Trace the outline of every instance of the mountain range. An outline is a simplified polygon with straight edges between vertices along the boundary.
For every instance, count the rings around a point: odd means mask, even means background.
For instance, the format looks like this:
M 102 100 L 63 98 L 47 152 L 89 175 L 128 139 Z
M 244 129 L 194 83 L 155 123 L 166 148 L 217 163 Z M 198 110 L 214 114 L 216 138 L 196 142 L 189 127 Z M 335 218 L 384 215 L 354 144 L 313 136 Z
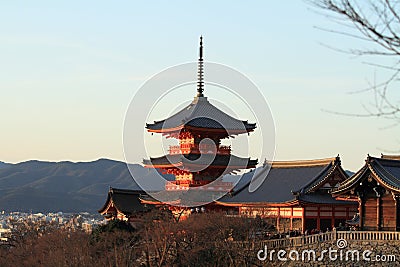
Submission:
M 63 211 L 64 212 L 78 212 L 82 211 L 95 212 L 104 204 L 110 187 L 130 189 L 141 189 L 133 179 L 126 164 L 122 162 L 106 159 L 100 159 L 92 162 L 60 162 L 30 161 L 14 164 L 9 164 L 0 162 L 0 211 L 51 212 Z M 149 170 L 138 164 L 130 165 L 134 177 L 155 180 L 151 178 L 157 174 L 153 170 Z M 161 189 L 163 184 L 154 184 L 154 190 Z M 168 175 L 166 179 L 172 179 Z

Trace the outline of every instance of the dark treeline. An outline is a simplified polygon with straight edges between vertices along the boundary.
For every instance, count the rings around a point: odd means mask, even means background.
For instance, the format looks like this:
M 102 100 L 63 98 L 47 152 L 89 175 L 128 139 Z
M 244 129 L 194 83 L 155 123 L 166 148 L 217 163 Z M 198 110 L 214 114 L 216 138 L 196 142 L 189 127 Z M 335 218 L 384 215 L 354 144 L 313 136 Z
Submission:
M 264 232 L 272 230 L 270 225 L 260 219 L 250 219 L 235 217 L 227 217 L 220 213 L 193 214 L 186 220 L 178 222 L 166 211 L 153 211 L 144 215 L 141 225 L 135 229 L 129 224 L 119 221 L 112 221 L 105 225 L 97 228 L 90 234 L 80 231 L 70 231 L 59 229 L 50 225 L 37 227 L 32 225 L 26 225 L 14 232 L 12 238 L 0 247 L 0 266 L 254 266 L 261 265 L 256 256 L 256 252 L 259 248 L 254 246 L 258 236 Z

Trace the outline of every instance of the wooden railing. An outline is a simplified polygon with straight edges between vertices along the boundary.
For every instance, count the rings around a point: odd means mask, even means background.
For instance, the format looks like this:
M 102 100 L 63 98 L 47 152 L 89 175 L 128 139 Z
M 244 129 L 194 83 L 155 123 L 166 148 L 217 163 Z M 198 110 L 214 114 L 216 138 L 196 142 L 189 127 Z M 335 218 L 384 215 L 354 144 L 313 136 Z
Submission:
M 336 234 L 336 239 L 357 240 L 371 240 L 378 241 L 382 240 L 385 241 L 400 240 L 400 232 L 380 231 L 337 231 Z
M 354 240 L 379 241 L 396 241 L 400 240 L 400 232 L 384 232 L 362 231 L 334 231 L 325 233 L 295 237 L 267 240 L 262 241 L 262 246 L 266 245 L 267 247 L 274 248 L 296 247 L 306 245 L 324 242 L 329 241 L 336 241 L 337 239 Z
M 202 144 L 197 145 L 195 144 L 183 144 L 179 145 L 169 146 L 169 153 L 172 154 L 187 154 L 191 152 L 198 153 L 209 153 L 213 154 L 214 153 L 228 155 L 231 153 L 231 146 L 220 145 L 219 147 L 214 146 L 216 145 Z

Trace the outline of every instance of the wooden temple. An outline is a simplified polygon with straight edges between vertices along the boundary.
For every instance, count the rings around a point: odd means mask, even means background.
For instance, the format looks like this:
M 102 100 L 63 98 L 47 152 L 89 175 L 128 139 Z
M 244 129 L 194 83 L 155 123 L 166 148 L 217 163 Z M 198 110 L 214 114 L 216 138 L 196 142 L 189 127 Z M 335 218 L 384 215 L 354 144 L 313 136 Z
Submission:
M 143 160 L 145 168 L 155 168 L 164 173 L 174 175 L 175 179 L 166 182 L 164 191 L 154 192 L 150 196 L 139 190 L 129 190 L 110 188 L 106 202 L 99 212 L 108 219 L 118 219 L 133 222 L 138 218 L 138 214 L 145 212 L 147 203 L 153 206 L 166 206 L 176 215 L 182 218 L 197 210 L 222 210 L 234 215 L 264 218 L 275 224 L 278 231 L 298 230 L 302 232 L 314 230 L 325 230 L 347 224 L 355 225 L 362 230 L 386 230 L 394 231 L 400 229 L 400 156 L 383 155 L 379 158 L 368 156 L 363 167 L 351 177 L 343 170 L 339 156 L 325 159 L 268 162 L 251 173 L 244 174 L 242 179 L 235 185 L 221 178 L 226 174 L 230 174 L 240 170 L 256 168 L 258 160 L 232 155 L 231 147 L 222 145 L 221 140 L 234 137 L 241 134 L 249 134 L 256 129 L 256 124 L 234 118 L 217 108 L 204 96 L 203 63 L 203 43 L 200 37 L 200 53 L 198 63 L 198 71 L 197 94 L 188 106 L 166 119 L 145 125 L 148 132 L 161 134 L 167 138 L 174 138 L 178 140 L 178 145 L 170 146 L 168 154 Z M 256 191 L 249 190 L 251 183 L 256 179 L 263 179 Z M 212 203 L 208 201 L 217 191 L 219 195 Z M 159 201 L 167 195 L 169 201 Z
M 353 201 L 357 204 L 359 215 L 352 221 L 347 222 L 356 226 L 361 230 L 372 230 L 395 231 L 400 231 L 400 225 L 400 156 L 382 155 L 380 158 L 368 156 L 363 167 L 351 177 L 340 184 L 340 186 L 332 191 L 333 196 L 341 200 L 348 200 Z
M 140 202 L 140 196 L 147 193 L 141 190 L 118 189 L 110 187 L 107 197 L 106 201 L 102 208 L 97 211 L 102 215 L 108 220 L 113 220 L 117 219 L 131 222 L 135 222 L 142 213 L 147 212 L 148 208 Z
M 235 210 L 238 215 L 253 217 L 258 216 L 262 218 L 269 219 L 271 223 L 275 224 L 278 231 L 298 230 L 303 232 L 315 229 L 325 231 L 345 224 L 345 221 L 351 219 L 357 211 L 357 204 L 351 201 L 338 200 L 332 197 L 329 191 L 338 187 L 339 183 L 344 181 L 348 176 L 341 166 L 341 162 L 339 156 L 333 158 L 313 160 L 289 161 L 277 161 L 266 163 L 270 169 L 269 172 L 265 171 L 257 171 L 259 174 L 252 179 L 264 179 L 261 185 L 253 192 L 249 191 L 250 180 L 241 187 L 236 187 L 234 191 L 215 202 L 220 206 L 230 207 Z

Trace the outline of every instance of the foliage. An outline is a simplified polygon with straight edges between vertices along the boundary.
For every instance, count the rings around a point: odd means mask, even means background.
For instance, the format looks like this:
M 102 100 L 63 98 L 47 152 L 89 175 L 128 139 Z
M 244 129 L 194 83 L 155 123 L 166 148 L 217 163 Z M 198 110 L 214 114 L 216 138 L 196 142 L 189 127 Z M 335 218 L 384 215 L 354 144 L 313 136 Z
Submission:
M 91 235 L 81 231 L 71 231 L 49 227 L 39 234 L 36 227 L 27 227 L 18 232 L 19 237 L 14 239 L 11 246 L 0 246 L 0 266 L 251 266 L 259 264 L 257 259 L 255 246 L 257 233 L 273 229 L 261 219 L 252 219 L 236 217 L 227 217 L 221 213 L 214 213 L 194 214 L 184 221 L 178 222 L 165 211 L 154 211 L 147 214 L 138 229 L 131 228 L 125 222 L 111 221 L 106 225 L 95 230 Z

